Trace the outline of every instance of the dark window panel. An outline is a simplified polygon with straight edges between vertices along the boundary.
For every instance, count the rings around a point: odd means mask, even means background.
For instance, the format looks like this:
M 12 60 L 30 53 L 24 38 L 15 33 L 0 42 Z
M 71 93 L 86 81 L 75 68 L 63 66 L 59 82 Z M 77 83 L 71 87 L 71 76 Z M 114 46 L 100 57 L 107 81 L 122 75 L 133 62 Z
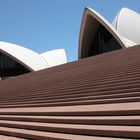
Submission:
M 0 77 L 4 78 L 3 77 L 15 76 L 23 74 L 30 72 L 29 70 L 28 70 L 23 66 L 11 58 L 4 54 L 0 52 Z

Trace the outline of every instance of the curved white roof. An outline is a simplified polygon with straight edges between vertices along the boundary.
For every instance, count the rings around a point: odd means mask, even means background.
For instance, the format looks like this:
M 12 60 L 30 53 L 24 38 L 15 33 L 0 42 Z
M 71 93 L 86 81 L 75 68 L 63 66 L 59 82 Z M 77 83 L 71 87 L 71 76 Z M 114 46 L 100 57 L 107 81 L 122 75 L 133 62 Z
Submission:
M 122 36 L 126 38 L 132 42 L 136 44 L 140 44 L 139 35 L 140 37 L 140 15 L 134 11 L 127 8 L 122 8 L 118 13 L 114 20 L 112 24 L 113 24 L 114 27 L 121 35 Z
M 0 41 L 0 51 L 4 53 L 21 64 L 27 68 L 27 69 L 31 71 L 35 71 L 46 68 L 47 66 L 47 65 L 42 59 L 39 54 L 31 50 L 21 46 L 14 44 Z
M 64 49 L 58 49 L 56 50 L 48 51 L 44 53 L 40 54 L 48 64 L 49 66 L 50 67 L 63 64 L 66 63 L 67 63 L 67 61 L 66 54 Z
M 0 52 L 4 53 L 5 54 L 13 59 L 25 67 L 30 71 L 35 71 L 43 69 L 54 66 L 62 64 L 67 62 L 66 57 L 65 51 L 62 49 L 50 51 L 46 52 L 42 54 L 41 55 L 31 50 L 21 46 L 10 43 L 0 41 Z
M 83 52 L 87 53 L 85 52 L 87 51 L 85 47 L 88 46 L 84 44 L 92 43 L 91 42 L 93 38 L 97 28 L 98 28 L 98 24 L 96 23 L 98 23 L 105 27 L 112 35 L 118 42 L 122 48 L 126 46 L 126 41 L 124 41 L 124 39 L 115 29 L 106 19 L 94 10 L 90 8 L 85 8 L 84 14 L 82 20 L 80 31 L 79 42 L 78 51 L 78 55 L 80 59 L 82 55 L 82 52 Z M 85 51 L 82 51 L 83 49 Z

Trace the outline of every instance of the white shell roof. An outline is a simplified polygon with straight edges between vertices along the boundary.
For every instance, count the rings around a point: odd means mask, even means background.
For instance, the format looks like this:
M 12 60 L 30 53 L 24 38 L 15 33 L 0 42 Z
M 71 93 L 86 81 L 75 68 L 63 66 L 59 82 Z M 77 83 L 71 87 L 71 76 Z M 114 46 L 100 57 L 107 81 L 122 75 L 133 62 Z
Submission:
M 88 18 L 88 16 L 92 17 L 93 20 L 89 22 L 94 22 L 99 23 L 105 27 L 114 37 L 122 47 L 125 47 L 126 45 L 126 41 L 124 39 L 115 29 L 106 19 L 97 12 L 94 10 L 90 8 L 85 8 L 84 14 L 82 20 L 80 31 L 79 42 L 78 55 L 80 59 L 82 54 L 82 50 L 84 46 L 85 47 L 83 44 L 83 41 L 86 37 L 85 33 L 83 33 L 88 31 L 88 33 L 89 33 L 91 29 L 87 29 L 89 28 L 89 25 L 86 24 L 86 22 Z M 97 28 L 96 25 L 93 27 L 91 27 L 93 31 L 94 30 Z M 85 50 L 86 52 L 86 49 Z
M 31 71 L 35 71 L 47 68 L 53 66 L 54 66 L 65 63 L 67 62 L 66 57 L 65 51 L 63 49 L 50 51 L 42 54 L 41 55 L 31 50 L 21 46 L 14 44 L 1 41 L 0 42 L 0 52 L 4 53 L 5 54 L 13 59 L 18 62 L 29 70 Z
M 140 14 L 139 14 L 134 11 L 127 8 L 123 8 L 119 11 L 114 20 L 112 24 L 111 24 L 102 16 L 97 12 L 94 10 L 90 8 L 85 8 L 85 9 L 82 20 L 81 25 L 79 39 L 78 53 L 78 57 L 81 58 L 83 50 L 83 48 L 85 53 L 87 51 L 85 47 L 86 46 L 88 46 L 83 43 L 85 39 L 87 44 L 88 43 L 92 40 L 91 39 L 87 39 L 87 34 L 91 34 L 88 36 L 93 37 L 94 35 L 90 32 L 95 32 L 92 30 L 96 30 L 97 26 L 96 23 L 98 23 L 105 27 L 114 37 L 122 47 L 122 48 L 126 47 L 124 48 L 130 47 L 135 45 L 140 44 L 139 35 L 140 37 Z M 92 19 L 90 22 L 95 26 L 89 27 L 91 23 L 88 23 L 87 21 L 89 16 L 93 18 Z
M 39 54 L 31 50 L 21 46 L 10 43 L 0 41 L 0 51 L 4 53 L 21 64 L 31 71 L 34 71 L 46 68 L 47 66 L 47 65 L 42 59 Z
M 140 14 L 139 14 L 132 10 L 127 8 L 122 8 L 118 13 L 114 20 L 112 24 L 113 24 L 114 27 L 121 35 L 122 36 L 126 38 L 132 42 L 136 44 L 140 44 L 140 38 L 139 40 L 140 32 Z
M 48 64 L 50 67 L 57 66 L 55 65 L 60 65 L 66 63 L 67 63 L 67 61 L 66 54 L 64 49 L 55 49 L 57 50 L 48 51 L 44 53 L 40 54 Z

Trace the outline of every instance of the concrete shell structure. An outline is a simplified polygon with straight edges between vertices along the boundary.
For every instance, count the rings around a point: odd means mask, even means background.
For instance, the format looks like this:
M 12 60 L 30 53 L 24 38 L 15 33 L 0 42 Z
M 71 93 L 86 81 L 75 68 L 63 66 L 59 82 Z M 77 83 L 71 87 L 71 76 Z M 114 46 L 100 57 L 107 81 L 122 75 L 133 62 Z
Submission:
M 47 63 L 49 66 L 50 67 L 56 66 L 59 65 L 66 63 L 67 63 L 67 61 L 66 54 L 64 49 L 58 49 L 56 50 L 48 51 L 44 53 L 40 54 L 40 56 L 44 58 L 44 59 Z
M 114 28 L 106 21 L 99 18 L 101 16 L 88 10 L 87 11 L 88 19 L 83 22 L 87 25 L 96 25 L 104 31 L 109 39 L 113 37 L 113 42 L 120 46 L 122 49 L 103 54 L 60 66 L 29 73 L 28 74 L 6 79 L 0 82 L 0 139 L 17 140 L 29 139 L 36 140 L 113 140 L 140 139 L 140 54 L 140 45 L 132 47 L 126 49 L 126 47 L 131 46 L 133 43 L 127 39 L 118 34 Z M 50 65 L 54 64 L 54 57 L 50 54 L 58 55 L 56 51 L 52 52 L 44 53 L 40 55 L 44 62 L 51 59 L 47 64 Z M 92 28 L 92 26 L 85 26 L 84 30 L 80 32 L 84 35 L 81 39 L 81 45 L 83 45 L 82 39 L 90 41 L 90 37 L 86 32 L 90 32 L 92 29 L 91 35 L 95 32 Z M 64 52 L 60 50 L 63 57 L 65 58 Z M 86 54 L 83 54 L 79 57 L 86 57 Z M 113 24 L 116 26 L 116 19 Z M 29 55 L 33 53 L 29 51 Z M 28 63 L 26 65 L 30 66 Z
M 105 52 L 122 48 L 126 48 L 140 43 L 139 39 L 138 38 L 140 34 L 140 15 L 137 13 L 133 11 L 126 8 L 123 8 L 117 15 L 113 22 L 113 25 L 108 22 L 107 20 L 94 10 L 90 8 L 85 8 L 84 15 L 83 13 L 83 18 L 81 24 L 79 39 L 78 54 L 79 59 L 82 58 L 94 55 Z M 88 54 L 91 52 L 91 48 L 97 47 L 96 46 L 96 42 L 93 40 L 99 40 L 98 45 L 104 47 L 103 49 L 101 48 L 94 54 Z M 97 33 L 99 34 L 97 38 Z M 106 36 L 108 35 L 109 37 L 107 38 Z M 96 50 L 93 51 L 97 51 L 97 48 Z M 105 36 L 104 34 L 105 31 Z M 131 32 L 132 34 L 129 33 Z M 111 47 L 113 48 L 108 48 Z M 103 52 L 101 51 L 104 50 Z M 130 19 L 131 17 L 131 21 Z M 132 27 L 133 25 L 133 29 Z M 136 35 L 135 33 L 136 31 Z
M 28 71 L 36 71 L 47 68 L 58 65 L 63 64 L 67 62 L 65 51 L 62 49 L 55 50 L 43 53 L 44 54 L 39 54 L 31 50 L 21 46 L 1 41 L 0 44 L 0 53 L 1 53 L 12 60 L 16 62 L 22 66 Z M 6 62 L 9 63 L 11 62 Z M 9 65 L 8 63 L 7 65 Z M 2 64 L 0 66 L 1 66 Z
M 115 18 L 112 24 L 117 31 L 117 33 L 118 31 L 120 35 L 130 41 L 136 44 L 140 44 L 140 38 L 139 40 L 140 32 L 140 15 L 134 11 L 130 9 L 126 8 L 122 8 Z
M 43 60 L 39 54 L 31 50 L 21 46 L 5 42 L 0 42 L 0 52 L 2 52 L 7 55 L 11 57 L 13 59 L 17 61 L 21 64 L 25 66 L 25 67 L 31 71 L 35 71 L 46 68 L 47 67 L 49 67 L 49 65 Z

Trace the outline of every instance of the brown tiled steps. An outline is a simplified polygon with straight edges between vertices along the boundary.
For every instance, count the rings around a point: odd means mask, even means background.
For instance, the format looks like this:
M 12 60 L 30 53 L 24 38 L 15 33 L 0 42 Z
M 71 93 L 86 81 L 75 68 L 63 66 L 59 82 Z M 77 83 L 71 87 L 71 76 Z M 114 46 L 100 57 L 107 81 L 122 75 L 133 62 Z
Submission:
M 117 90 L 122 90 L 122 92 L 126 92 L 126 91 L 130 92 L 134 91 L 135 93 L 136 89 L 138 91 L 140 90 L 139 86 L 139 82 L 140 78 L 138 81 L 135 79 L 134 80 L 133 78 L 134 82 L 128 82 L 118 83 L 117 80 L 115 84 L 111 83 L 110 84 L 109 86 L 104 83 L 103 85 L 102 83 L 99 85 L 94 84 L 92 89 L 89 84 L 88 88 L 86 85 L 84 88 L 80 87 L 80 85 L 77 89 L 75 87 L 74 90 L 70 89 L 69 90 L 65 90 L 55 91 L 54 93 L 50 94 L 43 92 L 45 94 L 41 94 L 40 96 L 39 92 L 37 95 L 25 95 L 18 98 L 17 98 L 13 96 L 12 98 L 8 97 L 4 99 L 2 96 L 1 103 L 5 103 L 10 101 L 11 102 L 31 101 L 42 100 L 47 100 L 59 98 L 65 98 L 73 96 L 84 96 L 86 92 L 87 97 L 89 95 L 87 94 L 93 95 L 93 96 L 97 94 L 98 95 L 105 94 L 105 93 L 110 91 L 114 93 L 115 92 L 120 92 Z M 81 92 L 80 88 L 83 90 Z M 132 79 L 128 79 L 131 80 L 133 80 Z M 123 85 L 120 85 L 121 84 Z
M 91 57 L 86 59 L 60 66 L 36 72 L 34 72 L 14 78 L 7 79 L 0 82 L 0 135 L 7 135 L 27 139 L 72 139 L 76 140 L 89 139 L 107 139 L 105 140 L 114 139 L 140 139 L 140 65 L 140 46 L 131 48 Z
M 79 124 L 100 125 L 122 125 L 139 126 L 140 124 L 140 116 L 29 116 L 23 115 L 25 116 L 19 115 L 0 115 L 0 122 L 1 124 L 1 120 L 10 121 L 20 121 L 33 122 L 50 123 L 72 124 Z
M 92 96 L 96 95 L 100 95 L 111 94 L 111 93 L 113 94 L 118 93 L 119 95 L 121 90 L 122 93 L 129 92 L 127 93 L 132 92 L 130 93 L 135 92 L 139 92 L 140 88 L 139 87 L 139 82 L 135 81 L 136 82 L 133 82 L 129 84 L 125 84 L 122 86 L 113 86 L 107 87 L 107 86 L 103 88 L 97 88 L 99 87 L 93 88 L 93 89 L 89 87 L 89 89 L 84 89 L 81 91 L 80 89 L 76 91 L 76 88 L 75 91 L 71 90 L 73 91 L 62 91 L 62 93 L 54 94 L 53 93 L 49 95 L 44 92 L 44 96 L 42 96 L 38 94 L 35 96 L 38 96 L 38 98 L 36 98 L 32 95 L 32 96 L 29 96 L 27 95 L 25 99 L 20 98 L 16 98 L 12 100 L 8 99 L 4 101 L 2 100 L 3 98 L 1 100 L 1 104 L 3 104 L 10 101 L 10 103 L 15 102 L 21 102 L 27 100 L 25 101 L 33 101 L 33 98 L 35 103 L 36 100 L 36 103 L 38 99 L 40 101 L 47 100 L 45 101 L 52 99 L 56 99 L 61 97 L 63 98 L 67 98 L 68 100 L 68 97 L 79 96 L 79 97 L 82 96 L 87 96 L 88 98 L 88 95 L 92 95 Z M 32 100 L 31 100 L 31 97 L 33 96 Z
M 53 132 L 69 134 L 83 135 L 94 136 L 115 137 L 130 138 L 140 138 L 140 127 L 136 126 L 124 126 L 106 125 L 88 125 L 66 124 L 48 123 L 29 122 L 9 121 L 6 121 L 2 120 L 1 122 L 0 120 L 0 126 L 4 127 L 13 128 L 35 130 L 40 131 Z
M 113 86 L 117 86 L 120 82 L 120 87 L 125 88 L 124 85 L 129 84 L 133 86 L 134 83 L 135 85 L 136 81 L 138 85 L 139 80 L 138 73 L 135 77 L 133 76 L 125 81 L 125 77 L 122 78 L 122 83 L 120 78 L 123 77 L 119 75 L 118 80 L 120 79 L 120 81 L 117 81 L 110 79 L 109 83 L 106 80 L 108 79 L 103 79 L 101 80 L 105 82 L 101 82 L 101 81 L 97 84 L 98 81 L 95 79 L 93 79 L 97 81 L 96 82 L 94 81 L 90 81 L 90 84 L 89 82 L 87 86 L 85 82 L 84 84 L 86 85 L 81 86 L 81 84 L 79 85 L 76 84 L 71 87 L 71 85 L 69 85 L 68 89 L 65 84 L 65 89 L 64 86 L 60 88 L 58 87 L 57 86 L 58 90 L 57 88 L 55 91 L 53 86 L 51 90 L 47 89 L 49 90 L 44 90 L 43 92 L 41 91 L 35 91 L 39 94 L 35 95 L 31 91 L 29 92 L 28 90 L 28 97 L 37 97 L 42 95 L 42 98 L 44 94 L 48 96 L 49 98 L 49 96 L 53 96 L 54 94 L 54 96 L 58 95 L 62 93 L 65 94 L 62 92 L 69 92 L 66 94 L 71 94 L 71 93 L 73 90 L 78 92 L 80 90 L 78 89 L 86 90 L 88 85 L 90 89 L 92 87 L 96 88 L 92 91 L 98 91 L 102 89 L 102 91 L 105 87 L 105 89 L 109 88 L 110 90 L 113 90 L 108 87 L 110 86 L 108 84 L 112 85 Z M 25 97 L 27 100 L 27 95 L 26 93 L 25 95 L 23 90 L 23 94 L 21 94 L 14 96 L 6 95 L 8 96 L 4 95 L 3 96 L 3 100 L 5 99 L 6 101 L 7 97 L 12 99 L 18 99 L 16 98 L 17 96 L 20 100 L 20 96 L 22 100 L 22 97 Z M 53 93 L 49 93 L 49 91 L 53 91 Z M 90 93 L 90 90 L 89 91 Z M 45 94 L 46 93 L 48 94 Z
M 102 104 L 118 103 L 136 102 L 140 102 L 140 98 L 139 96 L 137 97 L 128 97 L 122 98 L 106 99 L 102 99 L 92 100 L 92 99 L 80 101 L 68 101 L 64 102 L 66 101 L 62 102 L 48 102 L 48 104 L 46 100 L 46 103 L 32 103 L 34 104 L 28 103 L 29 102 L 23 104 L 23 103 L 19 104 L 13 103 L 15 104 L 5 105 L 1 105 L 0 107 L 2 108 L 6 108 L 10 107 L 8 108 L 17 107 L 38 107 L 38 106 L 42 107 L 46 107 L 61 106 L 67 106 L 82 105 L 89 105 L 93 104 L 91 105 Z
M 59 138 L 64 139 L 93 139 L 111 139 L 115 138 L 122 139 L 140 139 L 140 103 L 120 103 L 112 104 L 90 105 L 72 106 L 50 107 L 24 108 L 6 108 L 0 109 L 0 134 L 7 135 L 29 139 L 55 139 Z
M 49 107 L 39 107 L 21 108 L 1 108 L 0 111 L 0 115 L 29 115 L 42 116 L 46 115 L 59 116 L 95 116 L 104 116 L 108 115 L 110 116 L 114 115 L 118 116 L 123 115 L 132 115 L 130 116 L 136 115 L 140 115 L 140 102 L 131 102 L 129 103 L 121 103 L 103 104 L 91 105 L 67 106 Z
M 127 92 L 132 92 L 133 88 L 135 92 L 136 91 L 139 91 L 140 89 L 139 81 L 135 81 L 137 80 L 133 78 L 134 81 L 131 84 L 130 82 L 128 83 L 122 82 L 124 83 L 119 83 L 121 85 L 117 86 L 118 83 L 117 82 L 114 86 L 109 85 L 111 86 L 110 87 L 104 84 L 103 85 L 101 84 L 100 86 L 96 86 L 96 83 L 94 88 L 94 84 L 92 83 L 93 84 L 93 88 L 92 89 L 89 85 L 88 90 L 86 85 L 85 87 L 80 87 L 80 86 L 76 89 L 77 88 L 67 89 L 66 91 L 65 87 L 63 90 L 54 91 L 54 92 L 52 91 L 51 93 L 47 93 L 47 91 L 42 92 L 41 94 L 39 93 L 32 95 L 28 94 L 30 95 L 25 95 L 24 94 L 20 95 L 16 95 L 18 96 L 16 97 L 13 96 L 12 98 L 8 97 L 6 98 L 5 96 L 5 100 L 3 99 L 4 97 L 0 100 L 3 102 L 16 101 L 24 100 L 22 101 L 26 100 L 26 101 L 30 100 L 29 101 L 32 99 L 33 100 L 39 100 L 37 99 L 41 100 L 41 97 L 43 101 L 43 99 L 48 97 L 48 99 L 55 98 L 57 98 L 59 96 L 64 96 L 64 97 L 76 95 L 85 95 L 85 93 L 89 94 L 89 93 L 93 95 L 97 93 L 101 93 L 102 91 L 102 94 L 106 94 L 105 93 L 110 91 L 113 92 L 119 92 L 121 90 L 126 92 L 129 91 Z M 81 90 L 79 89 L 81 88 Z M 24 96 L 22 96 L 22 95 L 24 95 Z M 73 89 L 75 90 L 72 90 Z
M 8 105 L 16 105 L 20 104 L 24 105 L 29 104 L 29 106 L 33 104 L 43 105 L 43 104 L 47 106 L 48 105 L 52 103 L 52 105 L 54 101 L 54 105 L 58 103 L 59 105 L 59 103 L 68 102 L 66 103 L 73 102 L 73 104 L 76 100 L 79 105 L 81 101 L 81 104 L 83 100 L 83 102 L 92 103 L 97 103 L 95 102 L 99 103 L 99 101 L 104 101 L 102 102 L 103 104 L 105 100 L 107 104 L 107 99 L 110 103 L 112 99 L 112 103 L 114 98 L 115 99 L 117 99 L 114 101 L 118 102 L 120 97 L 120 100 L 124 100 L 124 101 L 128 99 L 129 100 L 130 98 L 130 101 L 134 99 L 135 102 L 135 100 L 139 101 L 139 97 L 140 93 L 139 92 L 127 93 L 123 92 L 117 93 L 118 92 L 111 94 L 111 92 L 109 91 L 106 92 L 102 94 L 103 93 L 99 93 L 101 92 L 92 95 L 92 93 L 90 94 L 81 95 L 77 96 L 79 95 L 74 95 L 71 97 L 67 96 L 70 98 L 63 98 L 63 96 L 60 100 L 59 98 L 57 99 L 53 99 L 49 100 L 49 99 L 45 101 L 41 100 L 33 101 L 28 101 L 22 102 L 22 101 L 10 103 L 1 103 L 1 107 Z M 138 89 L 133 89 L 136 90 Z M 91 100 L 93 101 L 90 101 Z
M 59 133 L 39 131 L 33 130 L 20 129 L 14 128 L 0 127 L 0 133 L 4 135 L 7 135 L 7 137 L 11 135 L 14 137 L 12 140 L 17 140 L 15 139 L 19 140 L 16 137 L 17 137 L 33 140 L 97 140 L 95 139 L 100 140 L 120 140 L 120 138 L 105 137 L 91 136 L 80 135 L 70 134 Z M 11 140 L 11 139 L 7 139 L 7 140 Z M 125 137 L 124 140 L 126 140 Z M 2 137 L 3 139 L 3 136 Z
M 3 140 L 25 140 L 27 139 L 20 138 L 9 136 L 4 135 L 0 135 L 0 139 Z
M 88 94 L 85 92 L 87 94 L 75 94 L 65 95 L 61 95 L 56 97 L 52 97 L 47 99 L 47 96 L 45 99 L 45 97 L 41 99 L 40 98 L 35 100 L 24 100 L 26 101 L 22 100 L 23 101 L 18 100 L 10 101 L 10 104 L 7 99 L 7 102 L 5 102 L 1 101 L 2 106 L 5 105 L 9 105 L 16 104 L 14 105 L 23 104 L 28 104 L 26 103 L 33 104 L 49 103 L 66 102 L 75 101 L 79 101 L 94 100 L 94 101 L 104 99 L 117 99 L 122 98 L 120 99 L 127 98 L 135 98 L 140 97 L 140 92 L 136 92 L 130 93 L 132 92 L 125 93 L 125 90 L 122 95 L 122 91 L 121 93 L 117 92 L 116 94 L 114 90 L 113 94 L 111 90 L 111 92 L 109 91 L 104 92 L 106 91 L 103 92 L 99 92 L 89 93 Z M 133 91 L 135 90 L 134 88 Z
M 42 95 L 44 94 L 49 96 L 49 94 L 52 96 L 52 95 L 61 94 L 63 92 L 64 95 L 64 92 L 68 92 L 68 94 L 71 94 L 73 87 L 71 84 L 67 85 L 68 86 L 68 90 L 65 84 L 65 87 L 65 89 L 63 84 L 61 84 L 61 89 L 59 89 L 60 85 L 60 82 L 59 84 L 59 88 L 58 86 L 56 90 L 54 90 L 53 86 L 52 89 L 46 90 L 47 89 L 47 85 L 45 90 L 44 88 L 43 91 L 41 89 L 39 92 L 37 88 L 36 91 L 38 93 L 37 95 L 32 94 L 32 97 L 37 97 L 38 94 L 39 97 L 42 93 Z M 75 86 L 79 87 L 77 89 L 78 91 L 81 88 L 81 90 L 83 90 L 89 86 L 90 89 L 92 87 L 93 89 L 94 86 L 99 90 L 98 88 L 101 88 L 100 86 L 104 86 L 105 88 L 109 88 L 108 87 L 105 83 L 106 81 L 107 83 L 107 78 L 104 80 L 103 77 L 105 75 L 101 75 L 102 81 L 104 81 L 104 83 L 103 84 L 100 80 L 99 82 L 100 85 L 99 87 L 96 84 L 96 82 L 98 82 L 99 79 L 97 79 L 95 78 L 94 73 L 92 77 L 96 79 L 94 79 L 95 81 L 91 81 L 91 78 L 90 81 L 88 82 L 91 82 L 87 84 L 90 84 L 88 85 L 87 86 L 86 83 L 84 83 L 83 84 L 85 84 L 85 85 L 84 88 L 83 88 L 79 86 L 81 85 L 82 83 L 81 84 L 79 85 L 78 85 L 75 83 L 74 89 L 76 93 L 76 87 Z M 18 94 L 18 96 L 16 93 L 16 96 L 13 96 L 13 94 L 11 95 L 12 99 L 14 97 L 16 99 L 18 98 L 16 98 L 17 96 L 20 100 L 20 97 L 24 96 L 25 98 L 25 95 L 27 100 L 27 94 L 23 94 L 25 93 L 24 92 L 26 93 L 27 89 L 25 89 L 25 91 L 22 91 L 22 94 Z M 134 79 L 126 79 L 127 81 L 130 80 L 129 82 L 131 81 L 132 83 L 129 84 L 133 84 L 134 81 L 135 83 L 137 78 L 138 81 L 138 77 L 139 73 L 138 72 L 136 76 L 135 74 L 135 79 L 133 76 L 132 78 Z M 28 90 L 28 97 L 30 97 L 30 95 L 32 92 L 36 92 L 33 90 L 33 88 L 31 92 L 31 89 L 29 92 Z M 120 76 L 122 75 L 118 75 L 117 77 L 119 80 L 122 76 L 123 79 L 125 79 L 124 75 Z M 121 86 L 121 84 L 123 84 L 122 85 L 122 89 L 125 83 L 126 84 L 125 82 L 121 82 L 123 83 L 119 82 Z M 49 92 L 49 91 L 53 91 L 53 94 L 51 94 L 46 92 Z M 110 85 L 112 80 L 112 85 L 113 83 L 113 80 L 112 79 L 108 79 L 110 80 Z M 116 82 L 115 85 L 119 83 L 117 81 L 114 81 L 115 82 Z M 5 96 L 5 100 L 6 98 L 7 100 L 6 95 L 3 95 Z M 10 95 L 8 94 L 9 99 L 11 97 L 9 97 Z M 127 74 L 127 71 L 124 72 Z M 73 82 L 75 81 L 72 81 L 73 85 L 74 84 Z M 77 75 L 76 77 L 78 78 Z M 55 87 L 57 84 L 54 86 Z M 110 78 L 109 76 L 108 78 Z M 85 82 L 84 80 L 83 82 Z M 40 88 L 39 86 L 38 88 Z M 112 90 L 111 88 L 110 90 Z M 48 93 L 46 94 L 44 93 Z M 130 74 L 129 75 L 130 77 Z
M 139 98 L 140 96 L 140 92 L 137 92 L 140 90 L 136 88 L 133 89 L 129 90 L 128 89 L 124 90 L 105 91 L 103 92 L 94 92 L 88 93 L 86 92 L 82 94 L 82 93 L 77 94 L 63 95 L 65 96 L 61 95 L 56 97 L 52 97 L 47 99 L 46 97 L 46 99 L 42 97 L 42 99 L 26 100 L 25 101 L 23 100 L 9 101 L 8 98 L 6 102 L 1 101 L 0 103 L 1 107 L 6 105 L 16 105 L 23 104 L 21 105 L 28 104 L 43 104 L 41 105 L 46 104 L 46 105 L 49 104 L 56 102 L 55 103 L 72 102 L 78 101 L 80 102 L 85 101 L 90 102 L 90 100 L 96 101 L 97 100 L 103 100 L 116 99 L 117 102 L 117 98 L 119 101 L 119 98 L 123 99 L 127 98 L 136 99 L 134 98 Z M 131 92 L 132 91 L 134 92 Z

